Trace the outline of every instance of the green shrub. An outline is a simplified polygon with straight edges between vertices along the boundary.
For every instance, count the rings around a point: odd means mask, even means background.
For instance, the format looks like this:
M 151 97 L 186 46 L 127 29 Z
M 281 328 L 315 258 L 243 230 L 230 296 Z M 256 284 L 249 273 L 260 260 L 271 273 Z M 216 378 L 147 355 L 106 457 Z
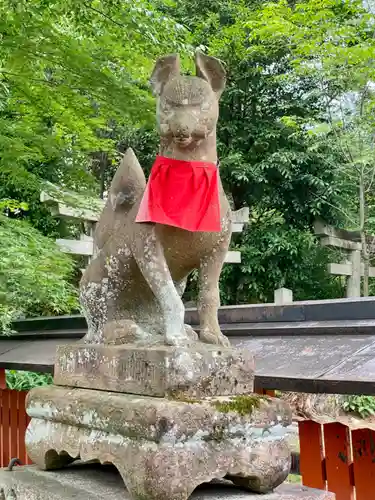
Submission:
M 74 269 L 74 261 L 70 256 L 62 253 L 53 240 L 44 236 L 26 221 L 12 219 L 0 214 L 0 329 L 2 333 L 9 333 L 11 321 L 18 317 L 31 316 L 64 314 L 78 310 L 78 303 L 77 292 L 70 282 Z
M 34 372 L 24 371 L 10 370 L 6 370 L 6 382 L 9 389 L 20 391 L 27 391 L 35 387 L 40 386 L 49 385 L 53 383 L 53 378 L 51 374 L 38 373 Z
M 354 413 L 358 415 L 363 418 L 366 418 L 370 416 L 375 415 L 375 397 L 371 396 L 361 395 L 352 395 L 347 397 L 347 400 L 343 404 L 343 408 L 346 412 L 350 413 Z

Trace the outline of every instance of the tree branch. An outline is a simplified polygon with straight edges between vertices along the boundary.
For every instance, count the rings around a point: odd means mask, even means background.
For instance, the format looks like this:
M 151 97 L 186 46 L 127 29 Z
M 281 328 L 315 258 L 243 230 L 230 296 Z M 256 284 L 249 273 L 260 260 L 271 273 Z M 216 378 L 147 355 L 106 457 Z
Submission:
M 84 5 L 89 9 L 97 13 L 105 18 L 114 24 L 122 28 L 128 29 L 128 27 L 117 21 L 116 21 L 109 16 L 103 12 L 88 4 L 88 2 L 83 2 L 83 6 Z
M 347 212 L 338 206 L 335 205 L 329 202 L 325 199 L 319 196 L 316 196 L 316 199 L 320 199 L 319 200 L 333 208 L 343 214 L 350 223 L 355 227 L 359 226 L 358 225 L 351 217 Z

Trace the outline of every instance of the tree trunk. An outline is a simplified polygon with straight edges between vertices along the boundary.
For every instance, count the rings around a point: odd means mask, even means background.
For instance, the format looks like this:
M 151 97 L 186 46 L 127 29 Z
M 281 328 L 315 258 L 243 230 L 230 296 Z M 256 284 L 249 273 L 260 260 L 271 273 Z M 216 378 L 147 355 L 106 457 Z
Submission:
M 101 152 L 100 157 L 100 164 L 99 168 L 100 176 L 100 198 L 103 199 L 105 190 L 105 172 L 108 165 L 108 157 L 107 153 Z

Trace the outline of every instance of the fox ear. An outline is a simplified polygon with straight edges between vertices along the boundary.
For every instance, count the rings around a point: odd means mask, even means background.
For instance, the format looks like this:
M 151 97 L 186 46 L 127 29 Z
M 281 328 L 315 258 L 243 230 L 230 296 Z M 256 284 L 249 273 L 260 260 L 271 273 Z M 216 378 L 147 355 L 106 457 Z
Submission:
M 156 63 L 151 76 L 150 81 L 151 87 L 155 96 L 160 96 L 167 81 L 171 78 L 180 74 L 180 64 L 179 57 L 176 53 L 159 58 Z
M 206 55 L 199 51 L 196 51 L 195 55 L 196 73 L 197 76 L 206 80 L 210 84 L 212 89 L 216 94 L 219 99 L 224 90 L 226 82 L 226 73 L 223 64 L 217 59 L 213 57 Z

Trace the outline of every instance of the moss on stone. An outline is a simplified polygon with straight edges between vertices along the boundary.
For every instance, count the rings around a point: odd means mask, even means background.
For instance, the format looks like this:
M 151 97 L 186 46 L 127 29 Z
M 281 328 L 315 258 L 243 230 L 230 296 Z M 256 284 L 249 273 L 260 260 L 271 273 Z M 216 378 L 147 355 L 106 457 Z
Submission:
M 174 401 L 191 404 L 198 404 L 202 403 L 202 400 L 195 399 L 187 397 L 187 396 L 182 393 L 176 392 L 173 393 L 168 396 L 168 398 L 169 400 Z
M 259 408 L 261 401 L 267 400 L 269 398 L 266 396 L 253 394 L 251 395 L 244 395 L 236 396 L 225 401 L 213 401 L 211 404 L 220 412 L 225 413 L 234 412 L 239 414 L 243 416 L 252 414 L 254 410 Z

